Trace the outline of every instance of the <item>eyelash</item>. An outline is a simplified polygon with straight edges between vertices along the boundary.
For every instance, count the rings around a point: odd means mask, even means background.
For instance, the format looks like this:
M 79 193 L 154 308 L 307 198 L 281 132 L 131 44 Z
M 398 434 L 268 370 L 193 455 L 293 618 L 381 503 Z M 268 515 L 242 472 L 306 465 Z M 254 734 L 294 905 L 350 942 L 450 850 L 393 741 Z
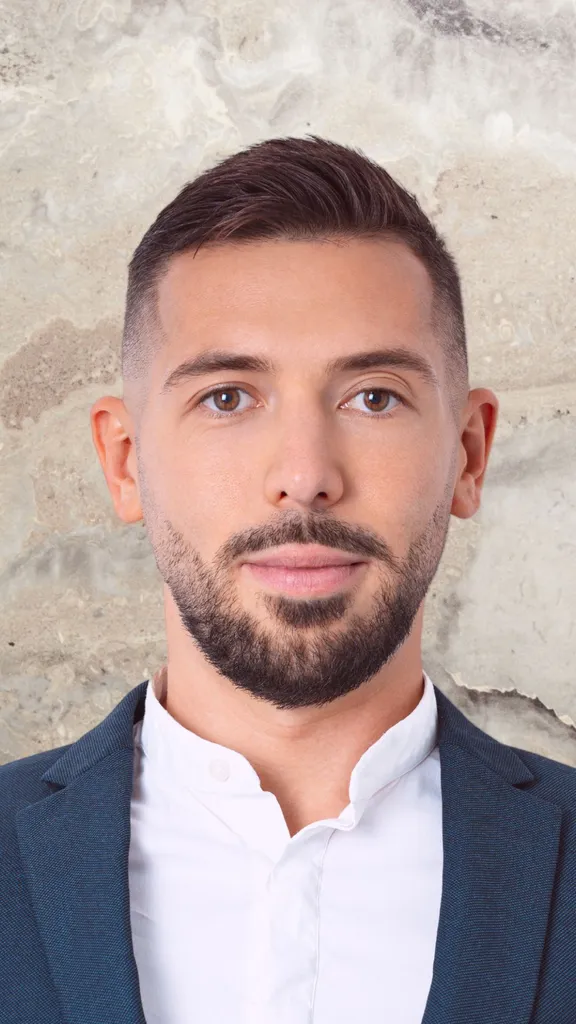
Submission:
M 406 400 L 398 393 L 390 388 L 378 387 L 373 386 L 361 389 L 352 396 L 348 401 L 352 401 L 353 398 L 370 391 L 381 391 L 397 400 L 403 407 L 407 404 Z M 233 390 L 249 394 L 245 389 L 238 386 L 224 385 L 214 389 L 202 396 L 197 405 L 201 406 L 205 401 L 213 396 L 229 390 Z M 205 410 L 205 414 L 209 417 L 215 419 L 223 419 L 241 415 L 248 410 L 225 412 L 220 411 L 216 412 Z M 392 410 L 389 411 L 386 410 L 372 414 L 368 411 L 360 414 L 373 418 L 383 418 L 391 415 Z

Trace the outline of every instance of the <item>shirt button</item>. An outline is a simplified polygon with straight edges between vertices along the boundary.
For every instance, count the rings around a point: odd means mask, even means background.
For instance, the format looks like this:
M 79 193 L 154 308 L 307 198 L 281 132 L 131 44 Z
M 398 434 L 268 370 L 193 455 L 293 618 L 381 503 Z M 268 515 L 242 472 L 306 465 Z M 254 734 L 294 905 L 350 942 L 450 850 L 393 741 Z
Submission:
M 224 783 L 230 776 L 230 771 L 228 763 L 225 760 L 217 759 L 210 762 L 210 772 L 213 778 Z

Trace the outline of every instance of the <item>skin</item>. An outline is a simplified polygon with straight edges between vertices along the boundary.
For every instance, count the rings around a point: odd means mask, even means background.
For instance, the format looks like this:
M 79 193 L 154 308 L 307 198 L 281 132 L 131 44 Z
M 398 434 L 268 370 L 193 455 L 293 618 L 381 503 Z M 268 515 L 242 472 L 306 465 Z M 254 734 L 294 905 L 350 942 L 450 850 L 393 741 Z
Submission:
M 451 515 L 465 519 L 477 512 L 497 419 L 497 399 L 491 391 L 458 385 L 442 339 L 433 329 L 433 288 L 425 268 L 402 242 L 386 240 L 294 241 L 276 240 L 206 248 L 174 257 L 158 288 L 159 346 L 145 381 L 125 381 L 124 397 L 104 396 L 90 410 L 93 438 L 117 514 L 125 524 L 144 520 L 164 583 L 168 686 L 165 709 L 188 730 L 244 755 L 259 775 L 262 787 L 277 796 L 291 836 L 310 822 L 338 815 L 349 802 L 350 773 L 362 754 L 388 729 L 412 712 L 424 693 L 421 641 L 425 591 L 439 563 Z M 313 598 L 292 597 L 266 588 L 241 568 L 241 557 L 270 545 L 303 540 L 306 525 L 317 543 L 364 552 L 365 565 L 352 591 Z M 221 371 L 183 380 L 163 394 L 163 382 L 183 361 L 212 349 L 260 356 L 274 364 L 275 371 Z M 386 362 L 374 369 L 324 374 L 329 361 L 366 351 L 399 348 L 425 361 L 432 374 Z M 413 603 L 409 625 L 402 632 L 389 609 Z M 341 642 L 342 658 L 329 661 L 329 641 Z M 354 675 L 350 651 L 368 652 Z M 393 652 L 385 647 L 392 635 L 403 641 Z

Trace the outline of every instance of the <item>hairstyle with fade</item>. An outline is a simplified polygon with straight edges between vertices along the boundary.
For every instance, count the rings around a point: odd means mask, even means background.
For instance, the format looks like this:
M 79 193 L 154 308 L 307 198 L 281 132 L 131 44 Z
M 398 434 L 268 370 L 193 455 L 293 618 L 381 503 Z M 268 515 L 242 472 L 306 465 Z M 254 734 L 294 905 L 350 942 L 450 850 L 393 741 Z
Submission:
M 457 267 L 444 242 L 414 196 L 393 179 L 389 173 L 358 150 L 315 136 L 300 138 L 274 138 L 253 145 L 229 157 L 184 186 L 175 199 L 162 210 L 142 238 L 133 255 L 129 267 L 122 352 L 122 370 L 125 381 L 140 381 L 145 375 L 159 343 L 156 288 L 173 257 L 188 250 L 198 250 L 201 246 L 271 239 L 302 240 L 389 237 L 402 240 L 427 268 L 435 294 L 435 327 L 442 336 L 450 364 L 450 376 L 463 384 L 468 378 L 468 361 L 461 287 Z

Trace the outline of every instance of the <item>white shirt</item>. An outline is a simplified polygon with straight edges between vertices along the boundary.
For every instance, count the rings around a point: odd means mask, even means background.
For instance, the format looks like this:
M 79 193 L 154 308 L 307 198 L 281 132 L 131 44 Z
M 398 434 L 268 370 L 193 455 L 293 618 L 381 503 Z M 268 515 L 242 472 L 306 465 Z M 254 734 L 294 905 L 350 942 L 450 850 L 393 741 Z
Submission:
M 262 790 L 257 773 L 243 755 L 187 731 L 166 711 L 148 683 L 143 721 L 135 726 L 135 754 L 129 868 L 132 937 L 145 1017 L 149 1024 L 421 1024 L 431 981 L 442 885 L 442 813 L 436 701 L 431 681 L 426 675 L 423 697 L 412 713 L 388 730 L 362 755 L 351 773 L 348 805 L 338 817 L 314 822 L 291 837 L 276 796 Z

